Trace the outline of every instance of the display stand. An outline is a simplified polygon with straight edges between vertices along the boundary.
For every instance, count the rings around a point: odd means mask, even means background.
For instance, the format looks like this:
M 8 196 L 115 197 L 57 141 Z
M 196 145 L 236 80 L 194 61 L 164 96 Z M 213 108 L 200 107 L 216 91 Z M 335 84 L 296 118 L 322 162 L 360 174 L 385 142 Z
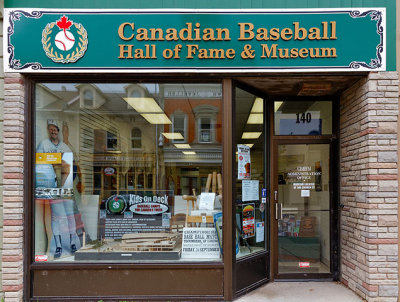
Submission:
M 197 198 L 196 193 L 194 188 L 193 190 L 193 196 L 185 195 L 183 197 L 184 200 L 186 200 L 187 204 L 186 218 L 185 227 L 192 226 L 198 226 L 202 223 L 213 224 L 214 219 L 213 218 L 214 211 L 206 210 L 200 209 L 197 203 Z M 210 186 L 213 193 L 217 193 L 217 186 L 218 188 L 218 193 L 221 194 L 215 198 L 222 198 L 222 179 L 221 175 L 214 171 L 212 174 L 208 174 L 205 191 L 204 193 L 210 193 Z M 192 202 L 192 208 L 197 215 L 190 215 L 189 210 L 190 202 Z M 200 215 L 197 214 L 201 211 Z

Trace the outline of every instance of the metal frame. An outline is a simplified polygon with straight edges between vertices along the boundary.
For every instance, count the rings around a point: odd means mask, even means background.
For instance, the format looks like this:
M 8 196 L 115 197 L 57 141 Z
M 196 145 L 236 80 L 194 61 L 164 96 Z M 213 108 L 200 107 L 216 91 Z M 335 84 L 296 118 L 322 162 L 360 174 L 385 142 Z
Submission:
M 271 270 L 272 278 L 276 280 L 288 281 L 295 280 L 338 280 L 339 276 L 339 236 L 340 232 L 339 227 L 339 195 L 338 190 L 339 186 L 338 181 L 339 177 L 338 156 L 339 149 L 338 140 L 339 119 L 332 118 L 332 135 L 307 136 L 303 135 L 294 136 L 280 135 L 275 135 L 274 130 L 274 113 L 273 106 L 276 98 L 273 98 L 270 103 L 271 113 L 271 119 L 270 123 L 271 127 L 272 153 L 272 159 L 271 171 L 272 175 L 276 175 L 277 167 L 277 145 L 282 144 L 329 144 L 331 157 L 330 158 L 330 229 L 330 265 L 331 273 L 291 273 L 279 274 L 278 269 L 278 253 L 277 230 L 277 220 L 272 218 L 271 221 L 272 257 Z M 332 101 L 332 117 L 339 117 L 339 96 L 335 95 L 334 96 L 322 97 L 279 97 L 279 101 L 299 101 L 303 100 L 312 101 Z M 271 176 L 271 188 L 277 188 L 277 179 Z M 274 203 L 271 201 L 270 214 L 273 218 L 275 211 Z

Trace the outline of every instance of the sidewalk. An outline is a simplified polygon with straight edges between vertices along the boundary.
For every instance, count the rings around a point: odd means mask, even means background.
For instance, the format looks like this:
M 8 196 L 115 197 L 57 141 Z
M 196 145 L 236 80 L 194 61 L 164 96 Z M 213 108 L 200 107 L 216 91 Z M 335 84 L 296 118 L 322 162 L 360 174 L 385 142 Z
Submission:
M 308 302 L 362 302 L 363 300 L 353 292 L 339 283 L 335 282 L 272 282 L 259 288 L 254 291 L 247 294 L 235 301 L 239 302 Z

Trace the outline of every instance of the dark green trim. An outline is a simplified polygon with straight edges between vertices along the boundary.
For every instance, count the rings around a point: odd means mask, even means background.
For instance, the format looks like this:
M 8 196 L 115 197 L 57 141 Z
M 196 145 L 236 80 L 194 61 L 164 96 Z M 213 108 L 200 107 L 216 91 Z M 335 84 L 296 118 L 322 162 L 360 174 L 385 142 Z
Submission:
M 4 6 L 7 8 L 17 7 L 32 8 L 121 8 L 208 8 L 212 9 L 219 8 L 272 8 L 307 8 L 362 7 L 386 7 L 390 10 L 395 8 L 395 1 L 391 0 L 288 0 L 284 1 L 280 0 L 207 0 L 200 1 L 196 0 L 138 0 L 134 1 L 130 0 L 71 0 L 67 1 L 53 0 L 4 0 Z
M 78 9 L 88 9 L 92 8 L 101 9 L 119 9 L 135 9 L 175 8 L 200 9 L 240 9 L 248 8 L 252 9 L 261 8 L 265 9 L 310 8 L 374 7 L 386 7 L 387 11 L 386 37 L 387 47 L 387 70 L 392 71 L 396 70 L 396 1 L 392 0 L 284 0 L 201 0 L 134 0 L 136 1 L 128 0 L 70 0 L 66 1 L 54 0 L 4 0 L 4 7 L 9 8 L 58 8 L 65 9 L 69 8 Z

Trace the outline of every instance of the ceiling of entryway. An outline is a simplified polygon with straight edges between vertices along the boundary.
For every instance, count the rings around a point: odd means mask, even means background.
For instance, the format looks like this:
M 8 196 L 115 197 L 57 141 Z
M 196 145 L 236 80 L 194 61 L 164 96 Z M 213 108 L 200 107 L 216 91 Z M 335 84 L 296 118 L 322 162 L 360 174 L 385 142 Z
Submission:
M 291 75 L 269 76 L 236 77 L 238 81 L 255 88 L 261 92 L 270 95 L 278 95 L 295 96 L 299 95 L 306 96 L 317 96 L 334 95 L 340 93 L 355 83 L 364 76 L 360 74 L 344 75 L 313 75 L 304 74 L 296 76 Z

